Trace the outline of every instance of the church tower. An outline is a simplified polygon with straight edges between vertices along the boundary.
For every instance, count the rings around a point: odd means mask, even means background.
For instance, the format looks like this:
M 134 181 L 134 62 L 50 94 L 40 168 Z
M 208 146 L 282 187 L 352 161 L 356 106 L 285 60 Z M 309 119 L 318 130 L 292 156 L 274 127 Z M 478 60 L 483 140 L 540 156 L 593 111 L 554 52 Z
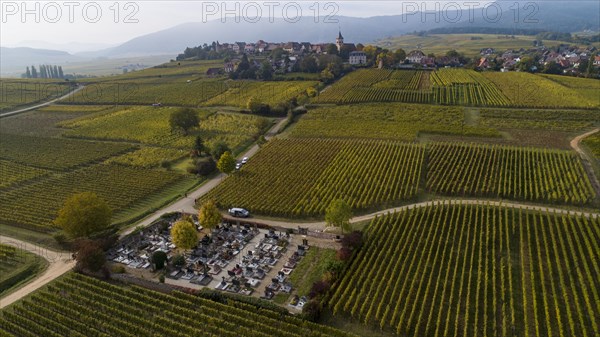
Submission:
M 340 52 L 344 44 L 344 39 L 341 33 L 341 31 L 340 29 L 338 37 L 336 39 L 336 44 L 338 51 L 339 52 Z

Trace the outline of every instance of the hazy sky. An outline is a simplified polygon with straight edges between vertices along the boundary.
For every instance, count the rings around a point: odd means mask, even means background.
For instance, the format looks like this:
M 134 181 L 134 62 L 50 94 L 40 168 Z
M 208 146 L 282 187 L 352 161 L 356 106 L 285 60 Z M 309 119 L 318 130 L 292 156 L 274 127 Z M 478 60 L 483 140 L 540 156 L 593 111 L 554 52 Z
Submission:
M 73 42 L 97 45 L 106 44 L 119 44 L 137 36 L 157 31 L 187 22 L 220 19 L 225 16 L 226 20 L 233 20 L 234 14 L 254 21 L 259 10 L 264 21 L 274 17 L 280 18 L 285 15 L 293 20 L 300 11 L 303 16 L 321 16 L 332 14 L 346 16 L 367 17 L 381 15 L 393 15 L 411 11 L 415 8 L 429 10 L 435 9 L 436 3 L 442 7 L 453 3 L 463 8 L 477 4 L 482 5 L 490 1 L 424 1 L 420 0 L 410 1 L 272 1 L 138 1 L 77 1 L 73 0 L 57 1 L 14 1 L 0 0 L 1 6 L 0 46 L 34 45 L 39 48 L 41 44 L 30 41 L 40 41 L 51 44 L 62 45 Z

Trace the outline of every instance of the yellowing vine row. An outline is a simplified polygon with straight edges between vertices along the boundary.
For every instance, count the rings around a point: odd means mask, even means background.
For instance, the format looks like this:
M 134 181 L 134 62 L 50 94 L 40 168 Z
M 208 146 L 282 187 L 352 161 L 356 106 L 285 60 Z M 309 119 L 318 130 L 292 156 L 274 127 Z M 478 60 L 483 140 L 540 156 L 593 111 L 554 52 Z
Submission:
M 420 336 L 551 336 L 594 336 L 600 321 L 600 269 L 598 264 L 600 233 L 600 218 L 526 212 L 512 208 L 477 205 L 438 204 L 434 206 L 408 210 L 373 220 L 367 230 L 365 243 L 333 289 L 329 299 L 329 306 L 335 315 L 350 315 L 357 321 L 401 335 Z

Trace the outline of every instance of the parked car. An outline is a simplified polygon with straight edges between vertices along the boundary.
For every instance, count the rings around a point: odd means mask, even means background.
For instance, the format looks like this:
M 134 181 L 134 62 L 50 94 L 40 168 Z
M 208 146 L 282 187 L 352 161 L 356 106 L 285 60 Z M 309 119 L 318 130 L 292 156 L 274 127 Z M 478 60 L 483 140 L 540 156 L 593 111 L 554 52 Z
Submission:
M 248 162 L 249 158 L 247 157 L 243 157 L 242 161 L 241 162 L 242 164 L 246 164 Z
M 228 210 L 228 212 L 229 214 L 234 217 L 238 217 L 245 218 L 249 216 L 251 214 L 246 209 L 240 208 L 232 208 Z
M 241 169 L 242 165 L 242 163 L 236 163 L 235 169 L 237 170 Z

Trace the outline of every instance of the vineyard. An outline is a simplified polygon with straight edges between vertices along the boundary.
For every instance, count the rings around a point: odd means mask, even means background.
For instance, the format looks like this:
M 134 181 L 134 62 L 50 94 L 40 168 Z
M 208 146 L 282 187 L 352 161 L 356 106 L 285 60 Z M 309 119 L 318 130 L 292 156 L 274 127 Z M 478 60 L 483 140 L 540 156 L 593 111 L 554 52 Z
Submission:
M 439 104 L 452 105 L 485 106 L 507 106 L 510 102 L 495 86 L 492 82 L 473 70 L 455 69 L 447 69 L 443 68 L 432 73 L 431 77 L 433 96 L 433 100 Z
M 597 95 L 598 85 L 595 80 L 577 79 L 564 80 L 564 76 L 545 77 L 528 73 L 512 72 L 508 73 L 486 72 L 481 73 L 465 69 L 443 68 L 435 71 L 395 71 L 380 69 L 361 69 L 348 74 L 325 90 L 315 99 L 315 103 L 327 103 L 348 104 L 370 102 L 399 102 L 492 107 L 587 108 L 600 107 L 600 100 Z
M 159 108 L 151 107 L 128 107 L 111 113 L 77 120 L 61 124 L 64 128 L 69 128 L 64 135 L 68 137 L 138 142 L 151 145 L 166 147 L 172 147 L 190 149 L 197 135 L 201 136 L 207 146 L 212 146 L 215 142 L 223 141 L 227 143 L 229 147 L 235 148 L 255 138 L 269 126 L 266 118 L 248 115 L 220 113 L 214 114 L 203 111 L 197 111 L 201 120 L 199 128 L 190 132 L 187 136 L 171 131 L 169 120 L 171 113 L 178 108 L 164 107 Z M 131 126 L 136 125 L 136 132 L 132 132 Z
M 47 138 L 2 134 L 2 142 L 0 142 L 0 159 L 9 160 L 18 163 L 36 167 L 60 170 L 64 170 L 82 165 L 100 161 L 105 159 L 131 150 L 132 146 L 128 144 L 104 143 L 90 142 L 78 140 L 54 138 Z
M 190 106 L 194 107 L 207 100 L 227 90 L 227 85 L 221 80 L 212 79 L 198 80 L 194 80 L 188 83 L 185 78 L 164 80 L 158 83 L 156 79 L 141 80 L 101 82 L 88 84 L 85 88 L 74 95 L 62 101 L 63 104 L 109 104 L 113 105 L 120 104 L 135 104 L 146 105 L 156 103 L 161 103 L 165 105 L 182 106 Z
M 184 179 L 191 179 L 177 173 L 156 170 L 152 170 L 116 165 L 99 164 L 60 175 L 47 177 L 26 185 L 20 186 L 4 192 L 0 195 L 0 217 L 2 223 L 19 227 L 24 227 L 43 232 L 53 231 L 52 222 L 57 215 L 58 210 L 67 198 L 73 194 L 83 192 L 93 192 L 106 201 L 115 212 L 126 209 L 163 189 Z
M 111 164 L 111 163 L 146 168 L 154 168 L 159 167 L 162 163 L 166 162 L 170 163 L 178 160 L 189 154 L 187 151 L 180 149 L 160 148 L 154 147 L 144 147 L 139 150 L 111 158 L 106 161 L 106 163 Z
M 206 195 L 203 199 L 215 199 L 221 207 L 242 206 L 255 213 L 280 216 L 318 216 L 324 214 L 326 208 L 332 200 L 343 197 L 354 209 L 369 209 L 375 207 L 383 207 L 414 198 L 417 192 L 424 159 L 424 146 L 393 142 L 305 139 L 285 139 L 271 141 L 238 173 L 229 176 L 221 184 Z
M 58 80 L 36 79 L 31 80 L 19 79 L 2 79 L 0 82 L 0 111 L 9 110 L 21 106 L 31 105 L 38 102 L 45 101 L 61 96 L 67 93 L 71 88 L 70 83 Z
M 137 287 L 126 288 L 78 274 L 72 274 L 37 292 L 33 296 L 10 308 L 3 310 L 0 317 L 0 331 L 6 336 L 84 336 L 88 337 L 97 336 L 174 336 L 246 336 L 251 337 L 284 336 L 288 337 L 301 336 L 319 337 L 334 336 L 352 336 L 347 333 L 328 327 L 309 322 L 278 311 L 234 300 L 217 301 L 176 291 L 168 294 Z
M 487 127 L 477 127 L 464 124 L 464 109 L 456 107 L 394 103 L 370 103 L 352 106 L 352 108 L 345 106 L 325 106 L 312 109 L 299 120 L 292 130 L 292 136 L 299 138 L 303 137 L 316 138 L 320 137 L 337 138 L 356 138 L 385 139 L 407 141 L 414 141 L 421 132 L 443 134 L 489 137 L 499 137 L 500 135 L 491 125 Z
M 600 107 L 600 100 L 598 100 L 597 95 L 590 97 L 586 94 L 580 94 L 577 89 L 567 87 L 547 78 L 537 75 L 521 72 L 510 72 L 504 73 L 486 72 L 481 74 L 491 81 L 510 101 L 510 105 L 515 107 L 568 108 L 596 108 Z
M 476 205 L 439 204 L 434 206 L 418 208 L 378 218 L 372 221 L 366 232 L 366 241 L 330 294 L 329 306 L 335 315 L 348 315 L 364 324 L 406 336 L 576 336 L 592 337 L 599 331 L 600 313 L 600 269 L 599 265 L 600 219 L 566 215 L 527 212 L 513 208 Z
M 395 71 L 380 69 L 361 69 L 347 75 L 321 93 L 315 100 L 316 103 L 335 103 L 344 104 L 368 102 L 397 102 L 420 103 L 430 103 L 432 98 L 430 91 L 421 89 L 428 89 L 429 75 L 427 72 L 417 71 Z
M 279 103 L 287 101 L 291 99 L 306 96 L 307 89 L 316 86 L 318 82 L 314 81 L 286 81 L 266 82 L 244 81 L 228 81 L 223 83 L 229 88 L 220 94 L 213 97 L 202 104 L 206 106 L 233 106 L 246 108 L 249 99 L 254 98 L 263 103 L 273 106 Z
M 440 143 L 435 143 L 429 148 L 428 157 L 426 187 L 428 191 L 449 195 L 484 196 L 556 203 L 585 204 L 590 202 L 595 198 L 595 193 L 587 175 L 577 155 L 572 152 L 552 150 L 542 150 L 517 147 Z
M 3 160 L 0 160 L 0 177 L 2 178 L 0 181 L 0 188 L 6 187 L 48 174 L 50 171 L 43 169 L 36 168 L 23 165 Z
M 480 114 L 479 125 L 483 127 L 493 127 L 501 129 L 521 129 L 530 130 L 534 129 L 558 131 L 581 131 L 600 125 L 600 110 L 551 110 L 517 109 L 481 109 Z

